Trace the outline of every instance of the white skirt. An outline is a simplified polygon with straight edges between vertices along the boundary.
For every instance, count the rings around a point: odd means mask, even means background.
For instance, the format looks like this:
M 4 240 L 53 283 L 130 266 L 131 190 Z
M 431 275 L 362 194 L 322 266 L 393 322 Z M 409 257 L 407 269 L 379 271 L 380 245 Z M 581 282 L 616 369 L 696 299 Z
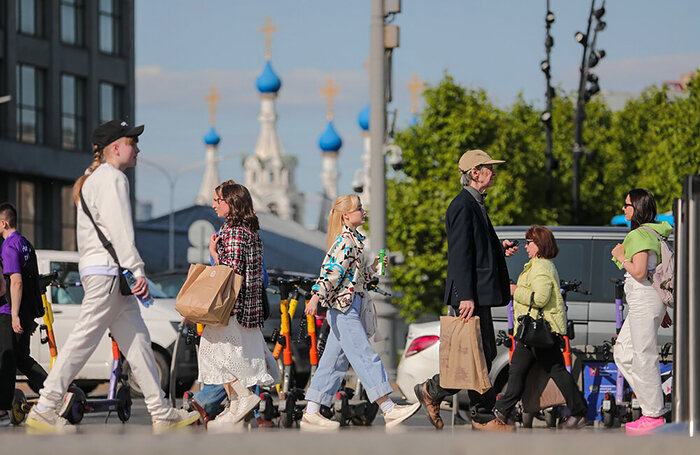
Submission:
M 199 381 L 205 384 L 226 384 L 237 380 L 247 387 L 273 385 L 276 381 L 268 370 L 272 371 L 275 376 L 276 365 L 259 328 L 245 328 L 240 325 L 235 316 L 231 316 L 228 326 L 220 327 L 206 326 L 202 334 L 198 353 Z M 273 359 L 273 365 L 268 365 L 269 359 Z

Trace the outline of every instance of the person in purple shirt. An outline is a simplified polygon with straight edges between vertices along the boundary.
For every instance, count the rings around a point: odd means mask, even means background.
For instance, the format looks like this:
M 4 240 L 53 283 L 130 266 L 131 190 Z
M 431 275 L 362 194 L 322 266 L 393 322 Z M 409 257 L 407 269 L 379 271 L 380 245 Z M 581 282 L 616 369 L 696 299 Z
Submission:
M 46 371 L 30 356 L 30 339 L 37 326 L 34 320 L 38 315 L 37 302 L 32 302 L 28 296 L 36 297 L 36 289 L 29 289 L 33 283 L 25 283 L 23 277 L 30 273 L 38 277 L 34 250 L 30 242 L 16 231 L 17 211 L 10 203 L 2 203 L 0 207 L 0 234 L 3 238 L 0 254 L 2 261 L 3 283 L 4 293 L 0 288 L 0 295 L 5 294 L 0 300 L 0 427 L 10 422 L 6 412 L 11 409 L 14 394 L 16 369 L 27 377 L 30 387 L 36 391 L 41 389 L 47 376 Z M 9 286 L 5 285 L 6 276 L 9 280 Z

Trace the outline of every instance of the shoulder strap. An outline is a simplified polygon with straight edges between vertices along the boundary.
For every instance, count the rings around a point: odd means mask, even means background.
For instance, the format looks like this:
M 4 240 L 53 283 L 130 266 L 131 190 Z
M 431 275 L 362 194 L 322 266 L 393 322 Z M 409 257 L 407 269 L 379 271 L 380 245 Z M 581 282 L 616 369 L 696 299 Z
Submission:
M 114 249 L 111 242 L 106 237 L 94 220 L 89 210 L 85 201 L 81 189 L 80 194 L 80 201 L 84 212 L 90 220 L 95 228 L 97 234 L 103 246 L 108 252 L 117 265 L 117 266 L 121 267 L 118 258 Z
M 645 229 L 645 230 L 653 233 L 659 241 L 661 241 L 665 240 L 665 238 L 661 236 L 658 232 L 651 228 L 647 226 L 640 226 L 640 228 Z

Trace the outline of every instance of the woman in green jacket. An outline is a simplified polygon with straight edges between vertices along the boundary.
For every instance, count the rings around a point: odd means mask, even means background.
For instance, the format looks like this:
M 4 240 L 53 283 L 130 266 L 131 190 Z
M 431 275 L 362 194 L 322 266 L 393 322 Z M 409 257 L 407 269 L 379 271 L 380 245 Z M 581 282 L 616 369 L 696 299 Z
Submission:
M 497 400 L 494 411 L 496 418 L 505 423 L 510 417 L 515 406 L 523 394 L 525 381 L 530 368 L 535 362 L 550 375 L 564 396 L 571 415 L 561 424 L 559 428 L 573 429 L 583 427 L 586 423 L 587 405 L 577 387 L 575 380 L 566 369 L 561 349 L 562 335 L 566 334 L 566 320 L 563 299 L 560 292 L 558 271 L 551 260 L 558 254 L 558 248 L 551 230 L 541 226 L 532 226 L 526 233 L 526 250 L 530 260 L 525 266 L 517 281 L 517 285 L 511 284 L 511 291 L 515 320 L 527 313 L 532 300 L 531 316 L 536 318 L 541 308 L 545 319 L 549 324 L 555 339 L 554 346 L 547 348 L 531 348 L 517 341 L 511 358 L 507 388 L 506 392 Z

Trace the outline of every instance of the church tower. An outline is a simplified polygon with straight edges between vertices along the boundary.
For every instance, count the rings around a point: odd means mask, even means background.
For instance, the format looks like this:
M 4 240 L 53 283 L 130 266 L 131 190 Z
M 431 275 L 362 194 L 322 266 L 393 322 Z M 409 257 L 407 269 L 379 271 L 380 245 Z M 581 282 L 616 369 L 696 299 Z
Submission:
M 277 115 L 275 104 L 277 94 L 281 87 L 281 81 L 274 71 L 271 64 L 271 36 L 277 29 L 269 17 L 260 29 L 265 36 L 266 52 L 264 69 L 255 82 L 261 98 L 261 106 L 259 120 L 261 127 L 254 154 L 246 157 L 244 161 L 244 184 L 249 190 L 253 199 L 255 210 L 262 212 L 270 212 L 285 220 L 291 220 L 303 223 L 303 195 L 298 192 L 294 178 L 297 161 L 296 157 L 285 155 L 281 142 L 276 130 Z
M 329 78 L 326 85 L 321 89 L 321 95 L 326 98 L 327 104 L 327 125 L 325 130 L 319 139 L 319 146 L 322 152 L 322 166 L 321 179 L 323 187 L 323 197 L 319 219 L 318 229 L 325 232 L 328 228 L 329 213 L 335 200 L 338 196 L 338 182 L 339 176 L 337 162 L 339 151 L 342 146 L 342 140 L 335 130 L 333 123 L 333 114 L 334 98 L 339 92 L 339 88 L 334 82 L 332 78 Z
M 209 93 L 204 99 L 209 103 L 210 115 L 210 131 L 204 136 L 205 150 L 205 171 L 198 195 L 195 200 L 195 205 L 211 205 L 212 201 L 212 196 L 215 189 L 220 183 L 218 169 L 218 158 L 217 153 L 218 145 L 221 140 L 215 129 L 215 125 L 216 103 L 222 99 L 217 91 L 215 86 L 212 86 Z

